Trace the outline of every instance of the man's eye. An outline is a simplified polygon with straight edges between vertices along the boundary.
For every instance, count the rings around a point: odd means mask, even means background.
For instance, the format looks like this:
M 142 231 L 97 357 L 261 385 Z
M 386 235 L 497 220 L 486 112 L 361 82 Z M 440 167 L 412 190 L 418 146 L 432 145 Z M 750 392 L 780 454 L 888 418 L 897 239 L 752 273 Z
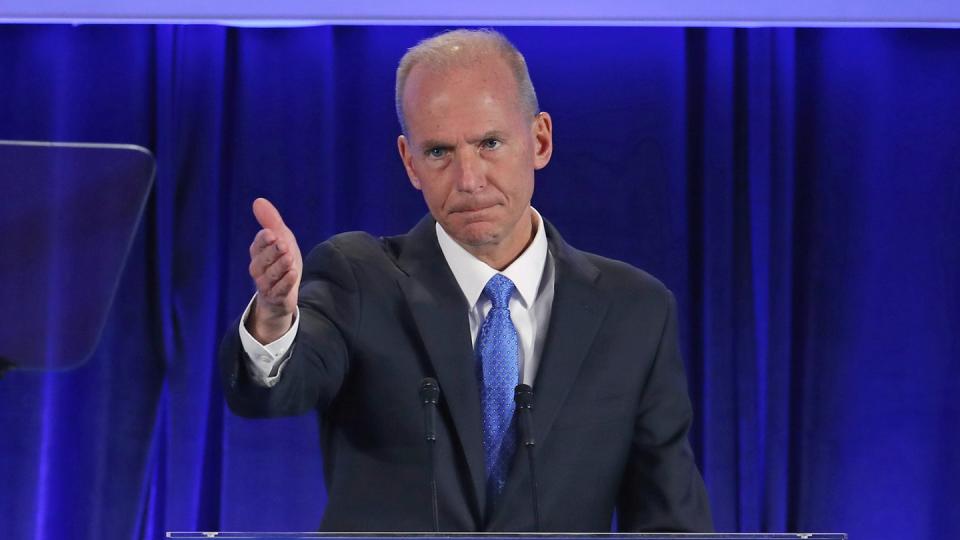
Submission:
M 494 139 L 487 139 L 482 142 L 482 148 L 485 149 L 490 150 L 498 148 L 502 144 L 500 140 Z
M 446 149 L 439 147 L 434 147 L 427 150 L 427 156 L 431 158 L 443 158 L 446 154 Z

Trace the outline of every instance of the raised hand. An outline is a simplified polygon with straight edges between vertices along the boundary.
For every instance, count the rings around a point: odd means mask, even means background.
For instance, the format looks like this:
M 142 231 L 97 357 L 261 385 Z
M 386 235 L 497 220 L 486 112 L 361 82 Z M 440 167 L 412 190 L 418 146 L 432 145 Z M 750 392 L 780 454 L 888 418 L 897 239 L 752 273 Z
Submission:
M 247 329 L 259 342 L 267 344 L 281 337 L 291 327 L 296 307 L 303 266 L 302 257 L 293 233 L 284 223 L 277 209 L 267 199 L 259 198 L 253 202 L 253 212 L 262 229 L 257 233 L 249 249 L 251 258 L 249 272 L 257 286 L 257 296 L 254 307 L 246 322 Z

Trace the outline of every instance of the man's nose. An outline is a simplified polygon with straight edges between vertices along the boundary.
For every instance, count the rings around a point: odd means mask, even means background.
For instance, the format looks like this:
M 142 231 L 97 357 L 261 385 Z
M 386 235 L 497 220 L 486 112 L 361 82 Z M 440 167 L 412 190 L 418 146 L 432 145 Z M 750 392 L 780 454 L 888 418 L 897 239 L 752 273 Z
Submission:
M 485 186 L 485 165 L 481 157 L 474 147 L 467 146 L 457 152 L 457 162 L 459 165 L 459 175 L 457 179 L 457 190 L 464 192 L 471 193 L 481 189 Z

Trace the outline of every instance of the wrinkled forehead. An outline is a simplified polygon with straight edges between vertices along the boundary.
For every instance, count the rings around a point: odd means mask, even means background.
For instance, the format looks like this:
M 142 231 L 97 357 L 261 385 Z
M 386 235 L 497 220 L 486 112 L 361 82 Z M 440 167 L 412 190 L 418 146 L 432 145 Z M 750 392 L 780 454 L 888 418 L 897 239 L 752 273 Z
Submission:
M 516 120 L 515 116 L 523 113 L 518 88 L 512 73 L 506 63 L 498 58 L 484 58 L 466 65 L 449 66 L 415 65 L 405 83 L 403 99 L 404 115 L 410 132 L 445 131 L 443 127 L 472 124 L 475 130 L 504 129 L 499 124 Z

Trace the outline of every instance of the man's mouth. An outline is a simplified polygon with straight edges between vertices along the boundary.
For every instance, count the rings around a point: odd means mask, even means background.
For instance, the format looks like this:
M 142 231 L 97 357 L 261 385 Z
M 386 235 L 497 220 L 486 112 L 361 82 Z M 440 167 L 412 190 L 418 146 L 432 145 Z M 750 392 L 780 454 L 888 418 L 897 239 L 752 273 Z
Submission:
M 454 209 L 450 212 L 454 214 L 459 213 L 465 214 L 476 213 L 484 211 L 492 208 L 498 205 L 495 203 L 489 203 L 487 204 L 476 204 L 460 206 L 454 208 Z

